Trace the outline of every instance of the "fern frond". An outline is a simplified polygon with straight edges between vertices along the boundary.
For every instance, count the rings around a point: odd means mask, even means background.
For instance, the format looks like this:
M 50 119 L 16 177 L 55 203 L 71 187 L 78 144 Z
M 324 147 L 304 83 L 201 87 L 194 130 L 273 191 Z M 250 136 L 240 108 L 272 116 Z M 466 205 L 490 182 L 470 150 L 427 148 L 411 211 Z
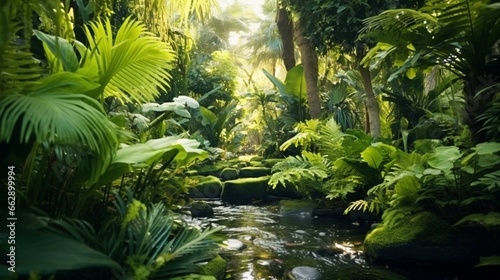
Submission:
M 310 145 L 314 143 L 319 142 L 320 136 L 319 134 L 320 120 L 316 119 L 312 119 L 305 122 L 296 123 L 295 127 L 296 135 L 288 140 L 280 146 L 280 150 L 284 151 L 285 150 L 292 145 L 296 147 L 302 146 L 305 149 L 309 149 Z
M 0 98 L 4 97 L 12 93 L 18 92 L 22 91 L 24 87 L 34 84 L 36 79 L 40 77 L 41 68 L 38 67 L 38 63 L 32 56 L 29 44 L 24 40 L 15 35 L 18 32 L 23 28 L 19 22 L 6 21 L 1 23 L 6 25 L 1 27 L 2 32 L 0 32 Z M 4 13 L 8 12 L 2 9 L 0 12 L 2 19 L 9 19 L 11 16 Z
M 285 186 L 289 183 L 291 183 L 298 188 L 301 185 L 306 182 L 319 182 L 329 177 L 329 171 L 328 162 L 325 162 L 321 155 L 307 152 L 303 152 L 301 156 L 290 157 L 275 165 L 272 169 L 273 173 L 268 184 L 274 188 L 279 184 Z

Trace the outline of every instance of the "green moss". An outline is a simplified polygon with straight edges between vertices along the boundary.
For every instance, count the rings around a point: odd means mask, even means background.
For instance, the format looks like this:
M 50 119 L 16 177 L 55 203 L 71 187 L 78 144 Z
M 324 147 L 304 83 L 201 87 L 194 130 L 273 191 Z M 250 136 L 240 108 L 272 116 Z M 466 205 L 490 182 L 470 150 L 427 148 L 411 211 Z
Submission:
M 221 280 L 224 279 L 225 274 L 227 267 L 227 261 L 223 259 L 220 255 L 218 255 L 215 257 L 206 264 L 202 266 L 202 273 L 206 275 L 210 275 L 215 277 L 217 280 Z
M 265 167 L 263 163 L 259 161 L 250 161 L 250 163 L 249 163 L 251 167 Z
M 190 189 L 189 194 L 190 192 L 190 197 L 195 198 L 213 198 L 220 197 L 223 187 L 223 185 L 219 178 L 212 176 L 193 176 L 188 179 L 190 179 L 189 184 L 192 184 L 193 188 Z
M 245 167 L 240 169 L 239 176 L 242 178 L 261 177 L 263 176 L 270 175 L 271 170 L 269 169 L 271 168 L 263 167 Z
M 239 177 L 238 170 L 235 168 L 226 168 L 222 170 L 220 174 L 220 178 L 223 180 L 231 180 L 236 179 Z
M 233 203 L 243 203 L 250 202 L 253 200 L 261 200 L 267 198 L 267 193 L 269 176 L 261 176 L 263 177 L 251 178 L 245 178 L 230 180 L 224 182 L 224 189 L 222 195 L 222 200 Z
M 238 159 L 239 161 L 246 162 L 250 162 L 252 158 L 256 157 L 256 155 L 245 155 L 243 156 L 239 156 Z
M 265 159 L 261 156 L 252 156 L 254 157 L 250 158 L 250 161 L 257 161 L 259 162 Z
M 402 248 L 405 246 L 447 246 L 452 245 L 452 241 L 454 237 L 450 229 L 451 226 L 446 222 L 430 212 L 422 212 L 406 217 L 396 225 L 389 227 L 382 224 L 380 225 L 367 235 L 364 243 L 365 253 L 370 256 L 376 258 L 382 250 L 387 250 L 387 248 Z
M 198 175 L 198 172 L 195 170 L 188 170 L 183 173 L 187 176 L 194 176 Z
M 263 165 L 266 167 L 271 168 L 278 163 L 282 162 L 284 160 L 282 159 L 276 158 L 272 158 L 270 159 L 266 159 L 262 161 Z
M 202 165 L 200 166 L 195 168 L 195 169 L 200 175 L 209 176 L 209 175 L 214 176 L 219 176 L 220 172 L 225 168 L 229 166 L 227 164 L 222 162 L 217 162 L 219 163 L 213 164 Z

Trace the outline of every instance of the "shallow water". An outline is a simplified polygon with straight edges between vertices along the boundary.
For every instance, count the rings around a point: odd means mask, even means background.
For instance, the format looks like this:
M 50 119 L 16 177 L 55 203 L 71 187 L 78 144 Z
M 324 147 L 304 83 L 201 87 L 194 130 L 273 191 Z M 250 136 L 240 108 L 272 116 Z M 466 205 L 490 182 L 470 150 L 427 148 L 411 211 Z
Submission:
M 349 269 L 369 268 L 362 251 L 362 242 L 368 230 L 368 226 L 361 226 L 352 224 L 346 220 L 329 217 L 314 217 L 309 215 L 279 216 L 277 204 L 256 206 L 252 205 L 241 205 L 237 206 L 225 205 L 214 205 L 214 218 L 209 222 L 224 227 L 222 231 L 228 238 L 241 240 L 247 247 L 240 251 L 223 253 L 230 256 L 229 272 L 234 279 L 284 279 L 287 273 L 296 266 L 309 266 L 317 268 L 326 279 L 336 279 L 331 277 Z
M 325 280 L 332 279 L 477 279 L 479 278 L 461 277 L 456 268 L 450 269 L 437 268 L 433 269 L 417 267 L 391 267 L 373 264 L 365 258 L 362 242 L 370 228 L 368 224 L 354 224 L 346 219 L 335 217 L 322 217 L 306 215 L 280 216 L 278 204 L 254 205 L 226 205 L 219 202 L 211 202 L 214 210 L 214 218 L 202 221 L 223 228 L 222 232 L 227 238 L 242 241 L 247 247 L 241 250 L 221 250 L 221 256 L 228 260 L 228 279 L 242 280 L 265 279 L 286 279 L 290 271 L 296 266 L 307 266 L 317 268 Z

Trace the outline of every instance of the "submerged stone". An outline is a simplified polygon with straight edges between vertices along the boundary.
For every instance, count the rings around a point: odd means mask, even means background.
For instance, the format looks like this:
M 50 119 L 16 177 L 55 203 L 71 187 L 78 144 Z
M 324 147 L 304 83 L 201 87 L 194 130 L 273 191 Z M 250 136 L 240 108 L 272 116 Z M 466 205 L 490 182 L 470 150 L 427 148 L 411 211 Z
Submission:
M 248 246 L 241 241 L 236 239 L 228 239 L 223 242 L 224 246 L 225 244 L 225 249 L 228 250 L 236 251 L 240 251 L 246 248 Z
M 314 209 L 318 206 L 315 202 L 308 200 L 281 200 L 279 204 L 279 211 L 280 215 L 285 216 L 296 216 L 311 217 Z
M 300 266 L 292 269 L 290 273 L 290 278 L 294 280 L 317 280 L 322 279 L 322 276 L 318 269 L 312 267 L 304 266 Z

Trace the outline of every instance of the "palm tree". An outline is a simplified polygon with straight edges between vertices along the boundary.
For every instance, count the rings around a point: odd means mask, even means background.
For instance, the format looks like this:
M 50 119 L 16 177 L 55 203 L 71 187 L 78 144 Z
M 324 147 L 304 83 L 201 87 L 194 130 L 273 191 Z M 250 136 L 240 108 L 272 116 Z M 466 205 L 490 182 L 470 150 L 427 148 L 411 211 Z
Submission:
M 463 115 L 464 122 L 470 128 L 474 143 L 479 143 L 487 140 L 486 135 L 482 130 L 484 123 L 476 119 L 487 109 L 498 92 L 495 87 L 500 83 L 499 63 L 498 56 L 493 55 L 492 49 L 500 38 L 500 3 L 491 3 L 487 0 L 454 0 L 446 1 L 430 0 L 421 10 L 405 9 L 388 10 L 365 21 L 366 27 L 361 31 L 366 35 L 391 47 L 386 52 L 403 51 L 411 51 L 410 55 L 405 63 L 396 73 L 404 73 L 413 67 L 427 67 L 439 65 L 449 70 L 462 80 L 465 103 Z

